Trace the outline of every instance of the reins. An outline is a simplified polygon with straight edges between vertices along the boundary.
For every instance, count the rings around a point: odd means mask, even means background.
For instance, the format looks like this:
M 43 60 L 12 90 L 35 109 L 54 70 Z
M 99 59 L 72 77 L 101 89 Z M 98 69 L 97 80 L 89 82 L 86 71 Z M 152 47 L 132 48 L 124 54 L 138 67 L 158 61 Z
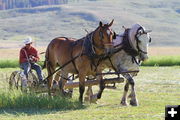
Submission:
M 80 56 L 83 56 L 85 54 L 80 54 L 76 56 L 61 66 L 57 69 L 44 79 L 45 80 L 49 78 L 61 69 L 63 68 L 70 63 L 76 59 Z

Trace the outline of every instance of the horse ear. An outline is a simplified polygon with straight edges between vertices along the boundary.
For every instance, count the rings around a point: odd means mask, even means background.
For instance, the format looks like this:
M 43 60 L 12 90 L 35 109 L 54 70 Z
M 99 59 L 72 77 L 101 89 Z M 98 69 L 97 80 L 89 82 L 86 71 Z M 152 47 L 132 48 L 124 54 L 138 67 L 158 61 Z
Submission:
M 116 39 L 116 35 L 117 37 L 116 33 L 117 32 L 114 32 L 113 39 Z
M 152 32 L 152 30 L 146 30 L 143 32 L 147 33 Z
M 101 28 L 103 25 L 103 24 L 100 20 L 99 25 Z
M 127 28 L 124 26 L 121 27 L 126 30 Z
M 111 27 L 114 21 L 114 18 L 109 25 L 109 27 Z

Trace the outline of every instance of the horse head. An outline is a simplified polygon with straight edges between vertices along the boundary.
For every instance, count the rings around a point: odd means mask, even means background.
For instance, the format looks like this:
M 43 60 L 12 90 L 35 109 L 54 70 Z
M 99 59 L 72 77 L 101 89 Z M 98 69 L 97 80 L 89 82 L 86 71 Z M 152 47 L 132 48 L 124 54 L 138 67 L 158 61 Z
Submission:
M 103 24 L 100 20 L 98 28 L 95 30 L 94 39 L 94 44 L 95 48 L 103 50 L 103 52 L 107 53 L 111 51 L 113 47 L 113 41 L 114 33 L 110 27 L 112 26 L 114 20 L 113 20 L 108 24 L 109 23 L 105 24 Z
M 143 61 L 148 59 L 148 45 L 151 41 L 151 36 L 150 38 L 149 32 L 151 32 L 151 30 L 147 30 L 142 26 L 138 24 L 134 24 L 130 29 L 129 33 L 129 37 L 130 43 L 133 48 L 134 49 L 138 52 L 139 56 L 139 60 Z

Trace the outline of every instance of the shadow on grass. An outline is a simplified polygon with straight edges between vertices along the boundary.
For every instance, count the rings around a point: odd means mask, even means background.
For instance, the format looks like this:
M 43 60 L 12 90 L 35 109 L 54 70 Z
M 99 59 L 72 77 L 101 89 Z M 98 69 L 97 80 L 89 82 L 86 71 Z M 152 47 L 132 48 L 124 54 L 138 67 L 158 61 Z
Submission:
M 26 114 L 30 115 L 37 114 L 47 114 L 61 111 L 66 112 L 67 112 L 70 110 L 85 109 L 86 107 L 86 106 L 79 104 L 81 103 L 77 100 L 72 99 L 68 98 L 64 98 L 60 96 L 51 97 L 47 96 L 41 96 L 34 94 L 25 94 L 18 91 L 7 91 L 9 92 L 4 92 L 0 93 L 0 114 L 14 114 L 12 115 Z

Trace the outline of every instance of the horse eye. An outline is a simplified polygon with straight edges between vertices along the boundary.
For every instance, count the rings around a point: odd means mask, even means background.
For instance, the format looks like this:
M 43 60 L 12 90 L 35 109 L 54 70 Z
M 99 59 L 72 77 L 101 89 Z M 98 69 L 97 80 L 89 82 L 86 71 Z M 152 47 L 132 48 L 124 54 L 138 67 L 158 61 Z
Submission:
M 138 33 L 141 34 L 142 32 L 142 30 L 139 30 Z

